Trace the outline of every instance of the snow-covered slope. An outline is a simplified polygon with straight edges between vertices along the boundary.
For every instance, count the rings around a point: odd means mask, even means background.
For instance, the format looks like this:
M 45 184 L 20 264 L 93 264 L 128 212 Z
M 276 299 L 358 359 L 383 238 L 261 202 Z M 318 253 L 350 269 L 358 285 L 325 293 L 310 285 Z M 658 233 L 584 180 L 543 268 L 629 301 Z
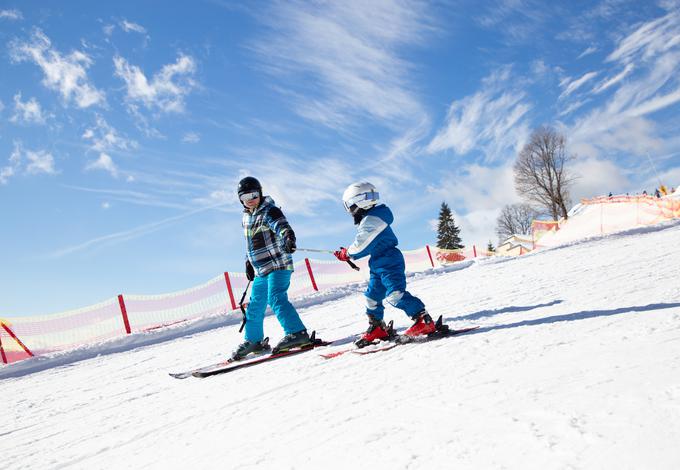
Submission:
M 475 333 L 419 345 L 407 345 L 369 356 L 346 355 L 326 361 L 316 351 L 209 379 L 174 380 L 167 373 L 218 360 L 239 342 L 238 326 L 233 324 L 113 354 L 82 356 L 87 359 L 0 381 L 4 409 L 0 437 L 3 468 L 212 468 L 216 469 L 363 468 L 481 469 L 486 468 L 547 469 L 557 468 L 680 469 L 680 226 L 677 222 L 539 252 L 514 259 L 484 261 L 454 272 L 437 272 L 410 278 L 410 290 L 422 298 L 433 314 L 442 314 L 452 326 L 481 325 Z M 346 347 L 353 335 L 366 328 L 360 285 L 300 310 L 305 323 L 324 338 L 340 340 L 333 348 Z M 274 342 L 282 335 L 274 317 L 268 317 L 264 326 Z M 386 316 L 402 329 L 409 323 L 401 312 L 388 308 Z

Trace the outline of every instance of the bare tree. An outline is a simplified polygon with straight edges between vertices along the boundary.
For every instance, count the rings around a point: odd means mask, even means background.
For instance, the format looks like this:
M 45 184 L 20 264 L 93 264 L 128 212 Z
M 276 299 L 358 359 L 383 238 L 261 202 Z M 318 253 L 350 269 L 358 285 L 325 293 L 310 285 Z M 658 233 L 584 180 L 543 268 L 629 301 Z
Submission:
M 499 238 L 499 244 L 509 237 L 514 234 L 529 234 L 531 231 L 532 222 L 540 213 L 533 208 L 528 204 L 524 203 L 504 206 L 496 222 L 496 232 Z
M 566 153 L 566 138 L 549 127 L 541 126 L 533 132 L 528 143 L 522 149 L 514 166 L 514 177 L 516 190 L 526 201 L 546 210 L 556 221 L 561 217 L 567 219 L 569 199 L 569 188 L 574 179 L 567 169 L 567 165 L 574 157 Z

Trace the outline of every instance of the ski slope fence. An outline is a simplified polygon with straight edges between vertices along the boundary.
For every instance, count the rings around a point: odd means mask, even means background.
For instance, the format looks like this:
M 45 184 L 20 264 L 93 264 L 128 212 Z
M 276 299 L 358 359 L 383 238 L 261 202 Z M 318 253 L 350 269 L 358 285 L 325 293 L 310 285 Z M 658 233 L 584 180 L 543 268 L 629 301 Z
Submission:
M 194 320 L 216 316 L 233 316 L 240 318 L 241 312 L 238 304 L 248 283 L 244 273 L 226 272 L 202 284 L 180 291 L 158 295 L 140 295 L 122 294 L 94 305 L 54 314 L 6 319 L 0 318 L 0 363 L 9 364 L 34 356 L 75 349 L 90 344 L 111 340 L 134 333 L 141 333 L 179 325 Z M 365 259 L 357 261 L 360 271 L 353 270 L 345 263 L 334 260 L 319 260 L 306 258 L 295 263 L 288 295 L 292 301 L 303 296 L 335 287 L 368 280 L 369 270 Z M 486 252 L 477 253 L 476 246 L 466 250 L 445 250 L 426 246 L 415 250 L 403 251 L 407 272 L 416 273 L 439 266 L 479 256 L 488 256 Z
M 532 225 L 532 237 L 535 249 L 551 247 L 560 245 L 589 237 L 605 235 L 636 227 L 647 226 L 674 219 L 680 218 L 680 199 L 668 197 L 660 198 L 645 195 L 627 196 L 622 195 L 609 197 L 605 196 L 588 199 L 584 199 L 571 210 L 567 220 L 553 221 L 534 221 Z

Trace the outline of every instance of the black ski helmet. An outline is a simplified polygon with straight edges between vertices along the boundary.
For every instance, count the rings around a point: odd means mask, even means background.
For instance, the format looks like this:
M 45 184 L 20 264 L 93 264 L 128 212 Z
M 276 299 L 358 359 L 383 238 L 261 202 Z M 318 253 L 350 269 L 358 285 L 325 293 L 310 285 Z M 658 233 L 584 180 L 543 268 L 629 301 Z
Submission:
M 262 187 L 259 181 L 255 178 L 251 176 L 247 176 L 239 181 L 237 191 L 239 198 L 243 194 L 257 191 L 262 198 Z

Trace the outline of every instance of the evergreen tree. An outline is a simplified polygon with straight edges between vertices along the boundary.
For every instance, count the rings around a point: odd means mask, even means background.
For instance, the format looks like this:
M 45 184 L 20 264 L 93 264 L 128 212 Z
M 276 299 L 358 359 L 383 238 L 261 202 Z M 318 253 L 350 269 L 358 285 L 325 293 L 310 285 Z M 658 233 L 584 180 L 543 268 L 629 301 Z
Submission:
M 444 202 L 443 202 L 440 209 L 437 232 L 437 248 L 454 250 L 464 248 L 462 241 L 459 235 L 460 231 L 460 228 L 456 226 L 452 213 L 448 205 Z
M 490 240 L 489 241 L 487 247 L 487 252 L 493 253 L 494 251 L 495 253 L 495 248 Z

